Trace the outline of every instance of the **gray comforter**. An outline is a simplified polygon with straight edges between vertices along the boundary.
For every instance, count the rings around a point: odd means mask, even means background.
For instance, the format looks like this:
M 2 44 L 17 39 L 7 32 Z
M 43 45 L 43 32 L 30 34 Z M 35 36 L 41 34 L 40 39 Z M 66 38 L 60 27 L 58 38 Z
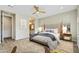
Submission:
M 40 33 L 32 34 L 30 37 L 31 40 L 42 44 L 47 45 L 50 49 L 51 50 L 56 48 L 60 42 L 59 36 L 57 34 L 48 32 L 42 32 Z
M 55 41 L 57 39 L 54 37 L 55 36 L 49 33 L 36 33 L 38 34 L 33 34 L 30 36 L 32 40 L 32 37 L 39 35 L 39 36 L 50 37 L 52 41 Z

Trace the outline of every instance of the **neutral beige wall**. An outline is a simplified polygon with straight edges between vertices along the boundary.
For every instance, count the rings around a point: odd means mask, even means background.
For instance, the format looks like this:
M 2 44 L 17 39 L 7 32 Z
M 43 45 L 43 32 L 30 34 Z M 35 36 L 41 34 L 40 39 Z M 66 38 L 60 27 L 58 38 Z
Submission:
M 15 31 L 16 40 L 28 38 L 26 37 L 29 37 L 29 33 L 28 29 L 29 31 L 27 19 L 23 17 L 20 15 L 16 14 L 15 21 L 16 30 Z
M 45 18 L 39 19 L 39 26 L 45 24 L 43 23 L 48 24 L 60 24 L 62 22 L 65 24 L 71 24 L 71 29 L 72 37 L 73 39 L 71 40 L 76 41 L 76 38 L 77 34 L 76 36 L 77 26 L 76 28 L 77 24 L 76 26 L 77 18 L 77 10 L 72 10 L 74 11 L 71 11 L 59 14 L 51 16 Z

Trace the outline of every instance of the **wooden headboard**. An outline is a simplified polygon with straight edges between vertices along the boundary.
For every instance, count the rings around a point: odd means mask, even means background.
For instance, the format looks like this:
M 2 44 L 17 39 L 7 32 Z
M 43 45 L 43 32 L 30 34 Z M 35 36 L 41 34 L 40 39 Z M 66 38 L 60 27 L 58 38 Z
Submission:
M 54 29 L 58 28 L 58 32 L 61 32 L 61 23 L 59 24 L 45 24 L 41 26 L 45 29 L 43 30 L 48 29 Z
M 60 24 L 49 24 L 47 25 L 46 23 L 45 28 L 53 29 L 58 28 L 60 27 Z

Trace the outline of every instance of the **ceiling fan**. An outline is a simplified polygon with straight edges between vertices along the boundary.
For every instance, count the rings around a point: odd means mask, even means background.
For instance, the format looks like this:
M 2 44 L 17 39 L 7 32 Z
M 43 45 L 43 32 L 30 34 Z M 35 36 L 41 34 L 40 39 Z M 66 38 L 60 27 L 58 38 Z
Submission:
M 47 13 L 45 11 L 41 10 L 40 9 L 38 6 L 34 5 L 33 7 L 35 11 L 34 10 L 33 14 L 42 13 Z
M 15 5 L 9 5 L 7 6 L 13 8 Z

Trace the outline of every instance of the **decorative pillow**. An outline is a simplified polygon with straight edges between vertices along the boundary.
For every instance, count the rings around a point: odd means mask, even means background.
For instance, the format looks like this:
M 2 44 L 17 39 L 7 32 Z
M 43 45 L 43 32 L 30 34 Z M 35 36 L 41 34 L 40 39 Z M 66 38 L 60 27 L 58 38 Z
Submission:
M 46 29 L 45 32 L 57 33 L 58 33 L 58 29 L 57 28 L 55 29 Z
M 54 30 L 52 29 L 46 29 L 45 32 L 50 32 L 54 33 Z

